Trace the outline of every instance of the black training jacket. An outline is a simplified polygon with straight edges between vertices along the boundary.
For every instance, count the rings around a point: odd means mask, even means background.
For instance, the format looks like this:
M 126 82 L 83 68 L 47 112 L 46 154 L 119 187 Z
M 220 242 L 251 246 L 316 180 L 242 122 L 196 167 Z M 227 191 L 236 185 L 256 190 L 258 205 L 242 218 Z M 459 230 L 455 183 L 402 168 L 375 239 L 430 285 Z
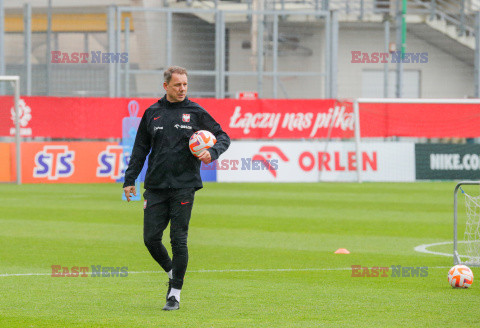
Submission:
M 145 112 L 140 122 L 131 156 L 128 167 L 125 173 L 125 182 L 123 186 L 133 186 L 135 181 L 142 169 L 146 158 L 149 153 L 148 167 L 145 179 L 145 189 L 184 188 L 192 187 L 198 189 L 203 188 L 200 172 L 201 161 L 191 154 L 188 146 L 191 135 L 198 130 L 207 130 L 213 133 L 217 139 L 217 143 L 209 150 L 213 162 L 230 146 L 230 138 L 208 112 L 199 105 L 186 97 L 183 101 L 176 103 L 170 103 L 165 96 L 148 108 Z

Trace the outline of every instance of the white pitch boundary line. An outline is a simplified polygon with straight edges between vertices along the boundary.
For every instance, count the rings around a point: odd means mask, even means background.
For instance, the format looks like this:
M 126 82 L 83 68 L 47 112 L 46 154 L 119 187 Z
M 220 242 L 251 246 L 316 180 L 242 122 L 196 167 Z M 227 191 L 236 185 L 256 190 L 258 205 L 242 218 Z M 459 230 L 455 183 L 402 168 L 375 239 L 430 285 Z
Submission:
M 353 269 L 350 267 L 348 268 L 319 268 L 289 269 L 230 269 L 208 270 L 197 270 L 187 271 L 187 273 L 221 273 L 244 272 L 290 272 L 313 271 L 348 271 Z M 6 273 L 4 274 L 0 274 L 0 277 L 6 277 L 29 276 L 51 276 L 52 273 Z M 138 274 L 161 273 L 166 273 L 163 271 L 132 271 L 127 274 Z M 451 268 L 444 266 L 439 266 L 435 267 L 429 267 L 429 269 L 438 269 Z M 86 275 L 91 275 L 91 272 L 87 272 Z
M 330 271 L 351 270 L 351 268 L 305 268 L 303 269 L 230 269 L 208 270 L 196 270 L 188 271 L 188 273 L 217 273 L 240 272 L 286 272 L 293 271 L 291 272 L 300 271 Z M 52 274 L 50 273 L 6 273 L 4 274 L 0 274 L 0 277 L 21 276 L 47 276 Z M 160 273 L 164 273 L 164 271 L 132 271 L 127 274 L 139 274 Z M 86 272 L 87 275 L 91 275 L 93 272 Z
M 431 251 L 427 249 L 427 248 L 435 246 L 445 245 L 449 244 L 453 244 L 453 241 L 448 241 L 446 242 L 442 242 L 427 244 L 423 244 L 415 247 L 414 250 L 418 252 L 423 253 L 437 255 L 451 257 L 453 257 L 453 250 L 452 253 L 446 253 Z M 458 241 L 458 243 L 466 243 L 469 241 Z M 463 257 L 466 255 L 460 255 L 459 256 Z
M 313 271 L 345 271 L 352 270 L 350 266 L 350 268 L 314 268 L 292 269 L 294 268 L 286 269 L 239 269 L 197 270 L 187 271 L 190 273 L 218 273 L 241 272 L 290 272 Z M 443 242 L 427 244 L 423 244 L 415 247 L 414 250 L 418 252 L 423 253 L 443 256 L 452 257 L 453 254 L 431 251 L 426 248 L 443 245 L 449 244 L 453 244 L 452 240 L 451 241 Z M 0 277 L 27 276 L 48 276 L 52 273 L 6 273 L 4 274 L 0 274 Z M 163 271 L 132 271 L 127 274 L 140 274 L 159 273 L 163 273 Z M 440 266 L 438 267 L 429 267 L 433 269 L 442 268 L 449 268 L 447 267 Z M 465 243 L 465 241 L 458 241 L 458 243 Z M 91 275 L 91 272 L 87 272 L 86 275 Z
M 220 273 L 243 272 L 290 272 L 313 271 L 345 271 L 352 270 L 351 266 L 350 268 L 302 268 L 296 269 L 292 268 L 282 269 L 228 269 L 196 270 L 188 271 L 188 273 Z M 449 244 L 453 244 L 453 241 L 448 241 L 446 242 L 442 242 L 427 244 L 423 244 L 415 247 L 414 250 L 418 252 L 423 253 L 443 256 L 452 257 L 454 254 L 438 252 L 428 250 L 429 247 L 437 246 Z M 53 273 L 5 273 L 0 275 L 0 277 L 29 276 L 48 276 Z M 132 271 L 127 274 L 139 274 L 160 273 L 164 273 L 164 271 Z M 439 266 L 435 267 L 428 267 L 433 269 L 437 269 L 450 268 L 444 266 Z M 458 243 L 466 243 L 466 241 L 458 241 Z M 86 274 L 91 276 L 92 272 L 87 272 Z

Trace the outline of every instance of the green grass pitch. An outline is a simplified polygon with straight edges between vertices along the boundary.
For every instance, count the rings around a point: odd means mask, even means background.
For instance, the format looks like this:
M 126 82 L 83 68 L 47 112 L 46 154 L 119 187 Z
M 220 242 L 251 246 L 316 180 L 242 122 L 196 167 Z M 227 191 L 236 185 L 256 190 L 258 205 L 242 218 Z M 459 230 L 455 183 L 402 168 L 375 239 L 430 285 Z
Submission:
M 85 185 L 0 185 L 0 327 L 326 327 L 444 327 L 458 324 L 464 327 L 479 327 L 480 281 L 475 281 L 470 289 L 452 289 L 447 283 L 447 273 L 453 258 L 415 252 L 414 246 L 452 240 L 453 181 L 433 183 L 375 183 L 263 184 L 207 184 L 196 195 L 189 236 L 190 259 L 179 311 L 164 312 L 166 275 L 153 260 L 142 243 L 143 202 L 121 202 L 121 184 Z M 51 277 L 51 265 L 74 266 L 128 267 L 128 277 Z M 428 277 L 352 277 L 351 265 L 390 267 L 428 267 Z M 337 248 L 347 248 L 352 254 L 333 254 Z M 473 268 L 474 273 L 480 278 L 480 269 Z M 41 275 L 5 275 L 32 273 Z M 449 244 L 443 251 L 452 251 Z M 168 232 L 163 240 L 169 241 Z

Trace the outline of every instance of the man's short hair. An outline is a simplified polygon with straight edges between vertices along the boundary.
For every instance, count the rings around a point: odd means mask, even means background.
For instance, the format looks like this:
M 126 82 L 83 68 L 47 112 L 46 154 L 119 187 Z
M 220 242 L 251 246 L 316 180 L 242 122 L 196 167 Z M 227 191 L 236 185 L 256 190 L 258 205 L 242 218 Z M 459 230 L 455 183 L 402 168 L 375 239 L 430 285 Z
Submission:
M 164 80 L 168 85 L 172 77 L 172 73 L 173 75 L 174 73 L 188 76 L 187 71 L 185 68 L 178 66 L 171 66 L 166 70 L 164 72 Z

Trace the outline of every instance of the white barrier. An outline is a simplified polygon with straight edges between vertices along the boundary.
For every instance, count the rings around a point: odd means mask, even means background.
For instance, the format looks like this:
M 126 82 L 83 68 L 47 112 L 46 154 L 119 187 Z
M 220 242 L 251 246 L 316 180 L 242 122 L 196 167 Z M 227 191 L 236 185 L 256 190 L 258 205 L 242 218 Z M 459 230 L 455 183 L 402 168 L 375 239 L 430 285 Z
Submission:
M 227 152 L 223 154 L 217 165 L 217 182 L 316 182 L 320 181 L 351 182 L 357 181 L 357 154 L 354 142 L 339 142 L 281 141 L 233 141 Z M 415 157 L 414 143 L 396 142 L 373 142 L 362 144 L 360 167 L 362 174 L 363 181 L 399 181 L 408 182 L 415 181 Z

